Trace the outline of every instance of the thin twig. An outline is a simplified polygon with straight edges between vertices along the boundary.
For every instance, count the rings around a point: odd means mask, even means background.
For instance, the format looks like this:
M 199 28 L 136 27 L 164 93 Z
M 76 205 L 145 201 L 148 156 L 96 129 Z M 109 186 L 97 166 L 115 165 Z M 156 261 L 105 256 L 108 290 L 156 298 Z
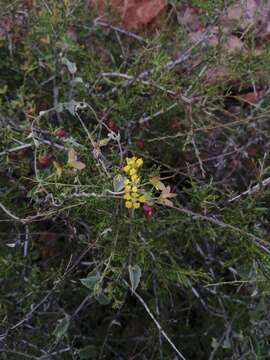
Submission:
M 190 105 L 187 110 L 187 116 L 190 124 L 191 134 L 192 132 L 191 138 L 191 142 L 193 146 L 195 153 L 195 155 L 198 161 L 202 176 L 202 178 L 204 178 L 206 177 L 206 173 L 203 166 L 202 160 L 200 156 L 200 152 L 197 146 L 194 135 L 193 119 L 192 114 L 192 109 Z
M 145 124 L 145 123 L 150 121 L 150 120 L 159 116 L 163 114 L 168 112 L 174 108 L 179 104 L 177 102 L 164 109 L 162 109 L 152 115 L 145 117 L 141 118 L 139 121 L 140 124 Z
M 236 226 L 229 224 L 223 222 L 223 221 L 215 219 L 215 218 L 197 213 L 196 213 L 191 210 L 181 207 L 171 206 L 168 208 L 171 208 L 179 212 L 181 212 L 196 219 L 197 219 L 209 222 L 219 226 L 220 227 L 230 230 L 245 236 L 253 240 L 254 244 L 258 247 L 263 250 L 268 254 L 270 255 L 269 244 L 268 242 L 255 235 L 252 234 Z
M 25 235 L 24 246 L 23 253 L 24 257 L 26 257 L 28 252 L 29 236 L 29 229 L 28 225 L 25 225 Z
M 146 40 L 145 40 L 140 36 L 124 29 L 119 27 L 114 26 L 110 24 L 103 22 L 98 19 L 96 19 L 94 23 L 96 26 L 100 26 L 111 29 L 117 32 L 121 33 L 125 35 L 133 38 L 141 42 L 146 43 Z
M 207 38 L 211 35 L 211 31 L 206 31 L 204 35 L 195 43 L 189 48 L 180 55 L 177 59 L 168 61 L 163 67 L 163 71 L 171 71 L 174 67 L 183 63 L 189 59 L 193 50 L 199 45 L 205 42 Z M 128 87 L 134 83 L 139 80 L 143 80 L 147 79 L 150 75 L 154 73 L 155 69 L 156 68 L 150 68 L 152 69 L 145 70 L 136 76 L 132 76 L 132 78 L 130 78 L 121 86 L 123 90 L 124 89 Z M 110 94 L 115 93 L 118 89 L 119 88 L 116 86 L 109 91 L 108 91 L 107 95 Z
M 22 357 L 29 359 L 37 360 L 41 359 L 38 357 L 32 356 L 25 353 L 23 353 L 18 351 L 6 349 L 0 349 L 0 353 L 12 354 Z
M 142 298 L 136 291 L 132 290 L 132 292 L 137 298 L 143 306 L 148 314 L 151 318 L 155 324 L 159 331 L 167 341 L 176 353 L 182 360 L 186 360 L 186 358 L 184 356 L 177 348 L 165 332 L 162 328 L 161 326 L 152 313 L 147 305 Z
M 8 149 L 4 151 L 0 152 L 0 156 L 6 155 L 10 153 L 19 151 L 29 148 L 33 146 L 33 144 L 24 144 L 10 149 Z
M 57 281 L 52 288 L 39 303 L 32 308 L 23 318 L 23 319 L 18 322 L 9 328 L 5 333 L 1 334 L 0 335 L 0 339 L 3 340 L 8 336 L 9 332 L 16 329 L 21 326 L 27 321 L 29 321 L 35 312 L 39 309 L 41 305 L 45 303 L 54 292 L 61 283 L 61 281 Z M 93 242 L 83 251 L 70 267 L 66 269 L 61 279 L 62 280 L 66 279 L 68 275 L 70 275 L 75 269 L 81 261 L 86 255 L 93 247 L 95 244 L 95 242 Z M 79 307 L 81 310 L 81 308 L 82 303 Z M 83 305 L 85 304 L 83 300 Z
M 177 94 L 179 97 L 179 99 L 188 104 L 192 104 L 193 100 L 183 95 L 178 92 L 168 89 L 163 86 L 156 83 L 155 81 L 151 80 L 144 80 L 138 77 L 130 75 L 124 73 L 112 72 L 102 72 L 99 76 L 106 77 L 119 77 L 128 80 L 133 83 L 140 81 L 141 83 L 150 87 L 154 87 L 170 95 L 176 96 Z M 118 87 L 114 87 L 113 89 L 108 92 L 114 92 L 117 88 Z M 121 85 L 124 86 L 126 85 Z
M 5 150 L 5 151 L 0 152 L 0 156 L 3 156 L 8 154 L 11 153 L 19 151 L 33 147 L 33 146 L 32 142 L 31 144 L 23 144 L 19 146 Z M 53 142 L 48 140 L 39 138 L 40 137 L 35 136 L 35 140 L 43 144 L 46 144 L 54 146 L 54 147 L 62 150 L 66 148 L 64 146 Z
M 93 149 L 92 152 L 94 159 L 98 161 L 101 165 L 107 177 L 109 178 L 110 176 L 107 170 L 104 162 L 102 159 L 102 154 L 99 147 L 98 146 L 92 137 L 88 129 L 84 123 L 78 112 L 79 108 L 76 108 L 75 114 L 78 119 L 80 122 L 83 128 L 86 133 L 91 144 Z M 92 107 L 88 104 L 87 103 L 83 103 L 83 106 L 85 106 L 89 108 L 94 114 L 98 122 L 100 122 L 96 113 Z
M 229 198 L 229 202 L 232 202 L 241 198 L 245 196 L 246 195 L 251 195 L 260 190 L 264 187 L 265 187 L 270 184 L 270 177 L 267 178 L 261 182 L 255 185 L 249 189 L 234 197 L 230 199 Z
M 24 224 L 26 223 L 26 219 L 22 219 L 18 217 L 12 213 L 10 212 L 12 211 L 8 210 L 0 201 L 0 208 L 11 218 L 23 224 Z
M 236 126 L 241 125 L 247 126 L 249 125 L 251 121 L 260 121 L 258 120 L 265 121 L 269 121 L 269 117 L 265 117 L 266 113 L 262 116 L 258 116 L 251 119 L 252 118 L 247 118 L 239 120 L 234 121 L 230 123 L 214 125 L 214 126 L 205 127 L 201 127 L 193 129 L 193 132 L 206 132 L 218 129 L 229 129 Z M 187 132 L 177 132 L 176 134 L 172 135 L 168 135 L 155 138 L 147 140 L 147 142 L 161 141 L 162 140 L 173 139 L 190 136 L 192 135 L 192 134 L 191 130 Z

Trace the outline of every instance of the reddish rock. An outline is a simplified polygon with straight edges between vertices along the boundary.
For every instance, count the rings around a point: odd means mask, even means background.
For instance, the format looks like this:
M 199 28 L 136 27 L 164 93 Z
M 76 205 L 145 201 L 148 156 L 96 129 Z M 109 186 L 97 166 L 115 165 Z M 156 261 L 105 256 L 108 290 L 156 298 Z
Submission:
M 115 11 L 120 18 L 121 24 L 119 24 L 128 30 L 139 30 L 153 22 L 165 9 L 167 5 L 167 0 L 111 0 L 109 3 L 109 8 L 111 8 L 112 12 Z M 103 16 L 106 15 L 106 10 L 107 8 L 105 0 L 88 0 L 88 5 L 96 10 L 99 16 Z

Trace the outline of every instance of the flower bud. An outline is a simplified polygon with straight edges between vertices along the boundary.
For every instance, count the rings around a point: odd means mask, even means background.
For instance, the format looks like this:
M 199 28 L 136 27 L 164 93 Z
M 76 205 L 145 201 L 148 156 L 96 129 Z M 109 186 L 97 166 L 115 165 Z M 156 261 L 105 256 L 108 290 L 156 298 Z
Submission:
M 38 161 L 41 166 L 46 167 L 49 165 L 49 157 L 45 154 L 46 155 L 41 155 L 38 157 Z
M 56 130 L 55 133 L 56 136 L 62 138 L 66 137 L 66 132 L 64 128 L 60 128 Z
M 144 214 L 147 219 L 149 219 L 153 216 L 154 212 L 154 210 L 151 206 L 146 203 L 144 203 L 143 206 Z

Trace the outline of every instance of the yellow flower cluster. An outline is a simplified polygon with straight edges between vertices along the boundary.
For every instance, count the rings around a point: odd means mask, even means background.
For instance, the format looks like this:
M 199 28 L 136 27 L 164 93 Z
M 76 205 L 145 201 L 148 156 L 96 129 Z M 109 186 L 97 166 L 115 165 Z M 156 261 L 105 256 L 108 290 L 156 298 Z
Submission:
M 143 161 L 141 158 L 134 157 L 130 158 L 126 158 L 126 164 L 123 168 L 123 171 L 129 176 L 125 178 L 124 183 L 124 194 L 125 204 L 126 208 L 132 208 L 136 209 L 140 207 L 140 204 L 145 202 L 145 198 L 144 196 L 139 194 L 139 189 L 138 189 L 140 181 L 140 178 L 137 173 L 138 168 L 139 168 L 143 165 Z

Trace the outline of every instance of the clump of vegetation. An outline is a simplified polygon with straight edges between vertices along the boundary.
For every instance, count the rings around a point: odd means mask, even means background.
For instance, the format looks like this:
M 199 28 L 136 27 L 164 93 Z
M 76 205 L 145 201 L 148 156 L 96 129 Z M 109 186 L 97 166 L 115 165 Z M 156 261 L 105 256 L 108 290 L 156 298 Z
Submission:
M 265 358 L 269 357 L 268 337 L 270 256 L 269 235 L 269 93 L 268 89 L 269 43 L 260 37 L 254 23 L 243 29 L 232 18 L 240 3 L 231 1 L 224 5 L 220 0 L 214 8 L 211 1 L 170 1 L 156 22 L 132 32 L 119 24 L 119 14 L 109 7 L 101 20 L 85 1 L 47 1 L 28 1 L 4 2 L 0 19 L 0 255 L 0 345 L 1 359 L 241 359 Z

